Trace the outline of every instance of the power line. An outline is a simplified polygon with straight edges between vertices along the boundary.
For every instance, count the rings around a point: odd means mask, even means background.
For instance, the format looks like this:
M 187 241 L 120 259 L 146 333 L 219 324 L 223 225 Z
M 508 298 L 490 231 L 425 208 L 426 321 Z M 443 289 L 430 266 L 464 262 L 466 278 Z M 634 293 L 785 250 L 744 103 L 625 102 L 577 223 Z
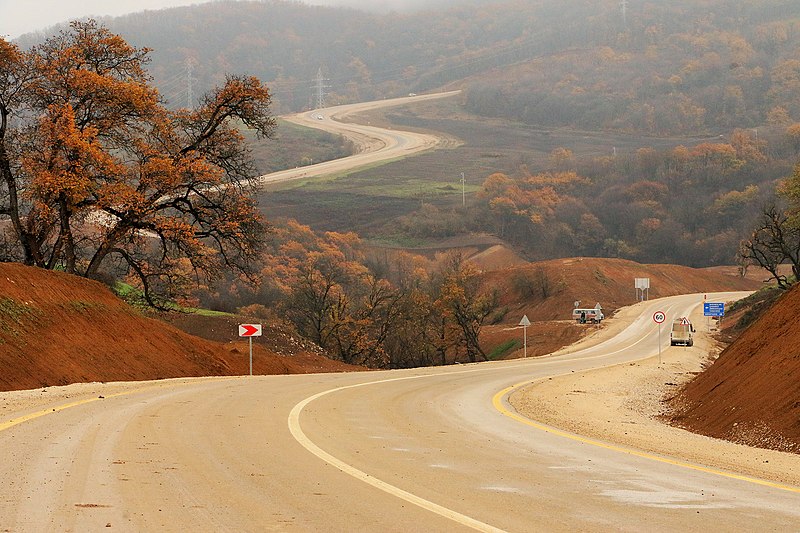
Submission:
M 621 0 L 620 3 L 620 7 L 622 15 L 623 23 L 623 27 L 627 28 L 627 13 L 628 1 L 626 0 Z
M 193 82 L 199 81 L 192 76 L 193 70 L 196 63 L 194 59 L 190 57 L 186 59 L 186 71 L 187 93 L 187 109 L 192 110 L 194 105 L 193 99 L 194 100 Z

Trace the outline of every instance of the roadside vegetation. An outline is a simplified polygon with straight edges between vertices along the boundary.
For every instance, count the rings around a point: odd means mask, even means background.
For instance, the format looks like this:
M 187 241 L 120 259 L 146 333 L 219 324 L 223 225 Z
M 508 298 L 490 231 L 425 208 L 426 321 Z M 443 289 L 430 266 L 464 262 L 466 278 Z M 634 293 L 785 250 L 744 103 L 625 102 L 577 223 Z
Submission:
M 420 116 L 401 109 L 378 120 L 446 131 L 453 140 L 449 149 L 356 172 L 284 186 L 263 195 L 265 219 L 254 202 L 254 176 L 276 169 L 310 164 L 349 153 L 353 147 L 339 138 L 284 124 L 276 141 L 271 92 L 257 78 L 229 75 L 192 110 L 170 110 L 160 98 L 145 69 L 151 52 L 131 45 L 94 22 L 80 22 L 28 51 L 0 39 L 0 110 L 4 122 L 0 134 L 0 214 L 4 221 L 0 258 L 119 284 L 127 298 L 165 309 L 197 312 L 201 308 L 287 318 L 300 334 L 345 363 L 387 369 L 499 358 L 516 346 L 508 341 L 490 350 L 480 344 L 481 329 L 508 313 L 493 289 L 481 283 L 480 273 L 457 252 L 426 259 L 401 253 L 390 262 L 368 245 L 378 242 L 412 245 L 475 232 L 496 235 L 526 259 L 596 256 L 695 266 L 754 263 L 773 271 L 781 288 L 791 282 L 776 271 L 787 260 L 800 269 L 800 170 L 787 179 L 800 152 L 800 126 L 794 92 L 783 90 L 799 79 L 783 56 L 793 40 L 792 23 L 768 24 L 742 42 L 730 26 L 739 23 L 721 15 L 688 44 L 684 33 L 655 33 L 650 40 L 676 55 L 693 47 L 702 52 L 698 63 L 685 64 L 685 52 L 669 68 L 683 65 L 684 77 L 639 95 L 644 107 L 655 98 L 661 107 L 642 111 L 647 121 L 618 112 L 619 122 L 584 123 L 599 112 L 543 117 L 511 82 L 507 94 L 475 101 L 488 81 L 468 80 L 464 100 L 443 111 L 428 103 Z M 728 87 L 733 103 L 720 109 L 711 123 L 691 94 L 697 89 L 712 102 L 708 81 L 692 77 L 709 62 L 735 60 L 730 79 L 770 85 L 765 101 L 755 101 L 749 89 Z M 592 57 L 606 62 L 608 76 L 634 63 L 650 76 L 642 58 L 643 28 L 617 29 L 621 42 L 597 47 L 605 37 L 594 31 L 587 37 Z M 576 66 L 573 53 L 562 52 L 554 32 L 544 37 L 554 53 L 516 67 L 531 73 L 545 67 L 563 73 Z M 552 110 L 578 105 L 590 85 L 573 78 L 543 89 L 555 93 L 569 86 L 564 102 L 549 100 Z M 544 298 L 557 288 L 535 272 L 515 284 Z M 388 94 L 398 89 L 376 82 L 373 95 L 351 85 L 330 102 Z M 516 122 L 484 120 L 480 114 L 506 118 L 520 106 L 527 106 Z M 641 20 L 662 20 L 672 11 L 653 7 Z M 357 58 L 352 60 L 366 84 L 370 68 Z M 557 129 L 553 126 L 604 128 L 604 133 Z M 693 133 L 691 137 L 645 137 L 641 134 Z M 437 73 L 419 74 L 421 84 L 433 83 Z M 772 37 L 784 36 L 772 45 L 775 57 L 764 54 Z M 611 13 L 605 5 L 599 21 L 609 25 Z M 547 21 L 554 14 L 538 7 L 533 11 Z M 730 28 L 724 37 L 714 32 L 718 25 Z M 738 15 L 752 18 L 753 11 L 741 8 Z M 531 8 L 525 2 L 511 2 L 523 11 Z M 487 21 L 502 15 L 481 11 Z M 239 9 L 225 3 L 221 11 Z M 605 82 L 591 78 L 592 88 Z
M 198 293 L 198 302 L 207 307 L 223 309 L 238 305 L 240 312 L 258 316 L 287 318 L 301 334 L 326 350 L 333 357 L 346 363 L 381 368 L 395 368 L 447 364 L 457 361 L 480 361 L 488 358 L 480 342 L 480 332 L 497 308 L 497 294 L 481 285 L 478 271 L 457 254 L 444 255 L 434 262 L 404 253 L 389 266 L 370 259 L 360 238 L 355 233 L 315 232 L 309 227 L 290 221 L 284 224 L 276 223 L 267 243 L 257 287 L 234 279 Z
M 490 233 L 501 237 L 526 259 L 535 260 L 580 255 L 624 258 L 646 263 L 675 263 L 699 267 L 736 263 L 740 241 L 748 237 L 765 206 L 775 202 L 776 183 L 790 175 L 798 156 L 798 126 L 732 131 L 721 138 L 639 138 L 623 135 L 598 136 L 576 131 L 545 132 L 512 125 L 485 124 L 473 116 L 461 113 L 457 122 L 441 118 L 440 113 L 453 111 L 453 103 L 443 102 L 441 110 L 431 106 L 407 109 L 382 118 L 398 120 L 400 126 L 413 125 L 465 136 L 459 146 L 333 179 L 327 178 L 263 194 L 259 201 L 268 217 L 291 217 L 320 230 L 354 231 L 370 242 L 397 247 L 433 244 L 442 239 L 472 233 Z M 465 172 L 466 205 L 462 207 L 461 171 Z
M 8 223 L 0 236 L 0 259 L 92 278 L 123 273 L 136 279 L 150 305 L 158 305 L 154 295 L 173 297 L 201 279 L 213 280 L 229 270 L 244 273 L 257 254 L 266 227 L 252 203 L 254 167 L 238 127 L 241 123 L 259 138 L 271 136 L 275 123 L 269 112 L 270 94 L 256 77 L 228 76 L 222 85 L 203 96 L 195 109 L 172 112 L 164 107 L 145 70 L 149 50 L 136 48 L 93 21 L 72 23 L 70 28 L 26 51 L 0 38 L 0 216 Z

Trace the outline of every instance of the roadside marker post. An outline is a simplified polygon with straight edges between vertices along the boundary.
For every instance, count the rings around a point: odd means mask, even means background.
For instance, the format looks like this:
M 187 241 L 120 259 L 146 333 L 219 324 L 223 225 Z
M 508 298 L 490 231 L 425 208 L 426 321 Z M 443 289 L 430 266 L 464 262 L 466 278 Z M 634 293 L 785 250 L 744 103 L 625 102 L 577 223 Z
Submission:
M 253 376 L 253 337 L 258 337 L 262 336 L 262 324 L 241 324 L 238 328 L 239 336 L 249 338 L 249 375 Z
M 531 323 L 527 316 L 528 315 L 524 315 L 519 324 L 523 328 L 524 338 L 524 358 L 528 357 L 527 356 L 527 327 L 531 325 Z
M 661 344 L 661 325 L 666 319 L 665 313 L 661 311 L 656 311 L 653 316 L 653 320 L 658 324 L 658 344 L 659 366 L 662 362 L 662 358 L 661 351 L 662 351 Z

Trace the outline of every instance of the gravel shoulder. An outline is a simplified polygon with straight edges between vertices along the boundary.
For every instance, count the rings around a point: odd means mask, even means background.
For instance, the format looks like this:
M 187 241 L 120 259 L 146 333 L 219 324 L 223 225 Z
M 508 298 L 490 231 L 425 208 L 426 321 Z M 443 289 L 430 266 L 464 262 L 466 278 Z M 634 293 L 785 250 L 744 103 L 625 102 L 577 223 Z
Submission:
M 722 350 L 710 336 L 703 314 L 698 310 L 691 318 L 697 330 L 694 347 L 670 347 L 663 350 L 661 365 L 656 357 L 636 362 L 551 378 L 533 383 L 521 389 L 510 398 L 511 405 L 521 414 L 535 421 L 583 436 L 689 462 L 784 484 L 800 486 L 800 455 L 750 447 L 692 433 L 669 425 L 661 419 L 665 409 L 664 399 L 674 395 L 681 385 L 690 380 Z M 628 325 L 637 314 L 636 305 L 622 310 L 603 328 L 579 343 L 556 353 L 568 353 L 610 337 Z

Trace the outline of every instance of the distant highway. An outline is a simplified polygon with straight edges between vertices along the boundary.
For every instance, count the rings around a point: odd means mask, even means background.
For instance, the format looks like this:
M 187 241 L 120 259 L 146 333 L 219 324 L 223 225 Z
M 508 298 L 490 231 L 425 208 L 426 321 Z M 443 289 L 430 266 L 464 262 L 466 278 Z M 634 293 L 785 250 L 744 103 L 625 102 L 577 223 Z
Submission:
M 504 394 L 511 387 L 522 382 L 655 356 L 658 351 L 657 329 L 651 318 L 656 308 L 667 313 L 667 323 L 703 303 L 701 294 L 647 301 L 636 319 L 616 337 L 586 349 L 554 357 L 398 371 L 181 380 L 122 386 L 121 395 L 105 394 L 101 385 L 87 385 L 86 392 L 62 408 L 59 404 L 0 411 L 0 479 L 0 531 L 163 531 L 720 531 L 796 531 L 800 522 L 800 489 L 651 457 L 536 428 L 514 418 Z M 662 349 L 670 349 L 668 336 L 661 336 Z
M 262 185 L 340 172 L 400 157 L 407 156 L 435 148 L 442 143 L 442 139 L 434 135 L 397 130 L 390 130 L 367 125 L 343 122 L 342 119 L 348 116 L 376 109 L 404 105 L 457 96 L 461 91 L 448 92 L 390 99 L 331 107 L 280 117 L 290 122 L 344 136 L 353 142 L 356 147 L 356 153 L 344 158 L 263 175 L 257 178 Z

